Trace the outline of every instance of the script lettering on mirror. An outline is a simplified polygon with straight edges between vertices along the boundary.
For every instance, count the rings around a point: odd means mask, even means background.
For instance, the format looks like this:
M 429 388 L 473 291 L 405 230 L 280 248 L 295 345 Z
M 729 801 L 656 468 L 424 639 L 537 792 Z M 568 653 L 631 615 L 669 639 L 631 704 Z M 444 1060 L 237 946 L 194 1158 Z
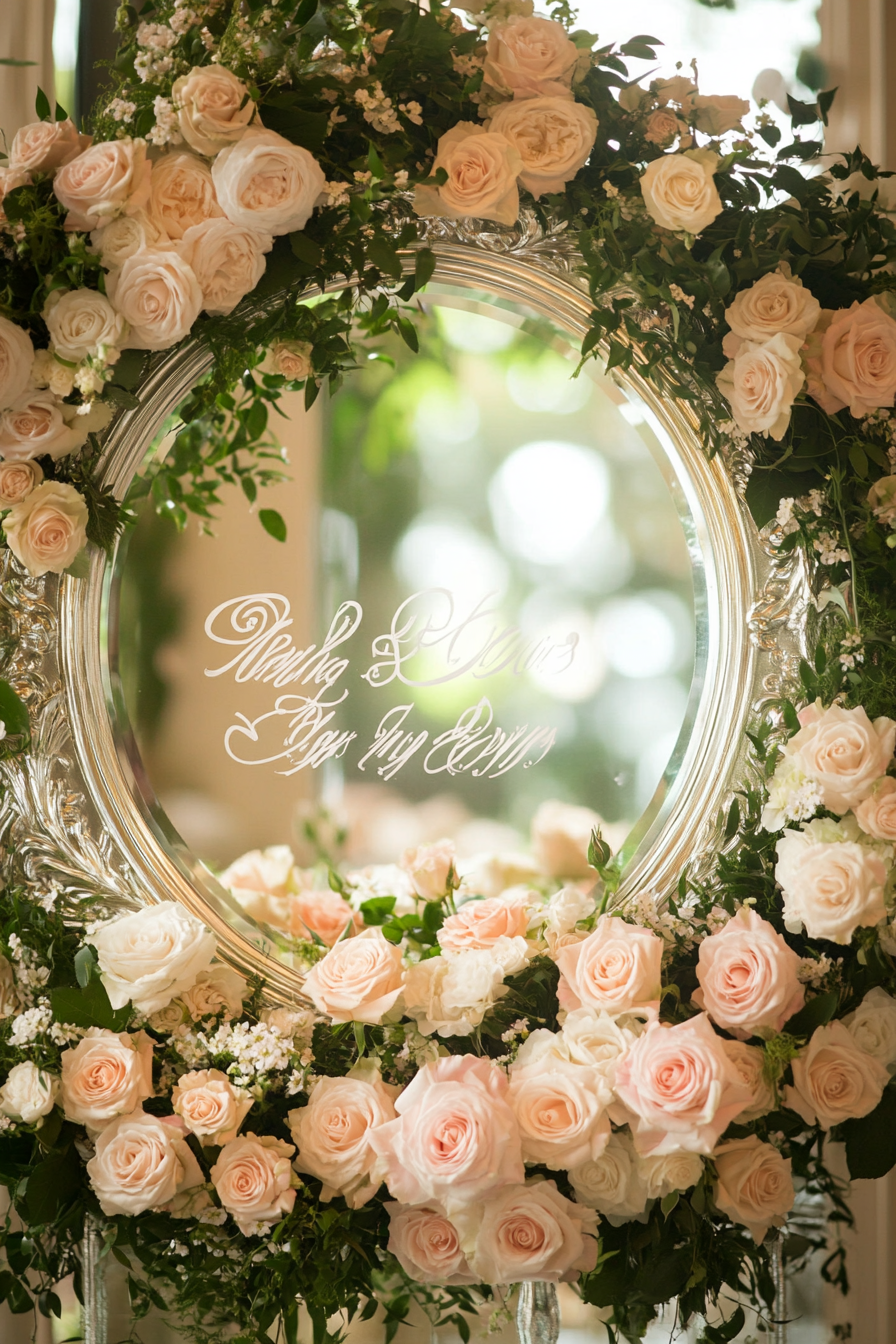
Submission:
M 237 711 L 223 738 L 227 755 L 242 765 L 280 765 L 277 773 L 288 776 L 344 756 L 358 734 L 340 729 L 332 720 L 351 692 L 338 684 L 350 668 L 350 660 L 335 653 L 356 633 L 364 616 L 360 603 L 346 600 L 337 610 L 322 644 L 297 648 L 291 635 L 290 601 L 278 593 L 259 593 L 232 598 L 218 605 L 205 620 L 206 636 L 231 651 L 220 666 L 205 669 L 206 677 L 232 676 L 237 684 L 256 682 L 300 689 L 276 697 L 272 708 L 252 719 Z M 501 673 L 518 676 L 537 669 L 559 674 L 571 667 L 580 637 L 572 631 L 559 641 L 551 638 L 527 639 L 518 627 L 504 623 L 492 592 L 461 612 L 448 589 L 434 588 L 414 593 L 397 608 L 387 633 L 377 635 L 370 644 L 374 662 L 359 675 L 375 690 L 397 682 L 409 687 L 436 687 L 468 675 L 481 681 Z M 492 705 L 485 695 L 462 710 L 451 728 L 435 735 L 413 727 L 414 703 L 397 704 L 384 713 L 371 742 L 359 743 L 358 770 L 373 766 L 380 777 L 389 781 L 419 752 L 427 775 L 464 773 L 495 780 L 517 766 L 527 769 L 542 761 L 556 741 L 556 728 L 525 724 L 506 729 L 495 725 Z M 422 660 L 427 676 L 414 675 L 413 660 Z

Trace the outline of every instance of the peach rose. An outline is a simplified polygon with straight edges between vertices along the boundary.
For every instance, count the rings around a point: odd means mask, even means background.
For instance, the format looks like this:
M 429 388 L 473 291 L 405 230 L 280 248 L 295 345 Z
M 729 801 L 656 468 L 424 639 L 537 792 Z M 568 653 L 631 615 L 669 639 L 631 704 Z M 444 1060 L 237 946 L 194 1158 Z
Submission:
M 163 248 L 171 246 L 168 236 L 151 220 L 146 211 L 141 209 L 130 215 L 119 216 L 103 227 L 92 231 L 89 251 L 100 257 L 103 267 L 108 270 L 120 267 L 129 257 L 148 248 Z
M 597 117 L 591 109 L 566 97 L 547 96 L 522 99 L 506 103 L 493 110 L 487 129 L 503 136 L 515 147 L 521 158 L 520 183 L 538 199 L 543 194 L 561 191 L 586 163 L 595 142 L 598 125 Z
M 124 138 L 93 144 L 57 171 L 53 184 L 54 193 L 68 213 L 65 222 L 65 229 L 89 231 L 102 228 L 118 215 L 134 213 L 146 205 L 150 194 L 151 163 L 146 156 L 146 142 L 139 139 Z
M 43 314 L 56 353 L 64 359 L 73 362 L 79 362 L 90 356 L 100 354 L 106 347 L 117 347 L 121 340 L 123 324 L 121 319 L 106 296 L 92 289 L 77 289 L 62 293 L 55 291 L 45 306 Z
M 568 1176 L 578 1202 L 596 1210 L 618 1221 L 624 1221 L 638 1216 L 644 1212 L 648 1199 L 646 1189 L 640 1177 L 640 1166 L 628 1130 L 613 1131 L 607 1146 L 599 1157 L 570 1169 Z
M 637 1162 L 637 1174 L 649 1199 L 661 1198 L 674 1191 L 684 1191 L 696 1185 L 703 1173 L 704 1164 L 701 1156 L 692 1152 L 674 1152 L 669 1154 L 638 1157 Z
M 717 1176 L 714 1188 L 716 1206 L 734 1222 L 746 1226 L 756 1243 L 760 1244 L 771 1227 L 782 1227 L 795 1199 L 790 1159 L 785 1159 L 776 1148 L 753 1135 L 743 1139 L 732 1140 L 719 1146 L 713 1155 Z
M 219 154 L 212 165 L 212 173 L 220 205 L 232 223 L 265 234 L 284 235 L 304 228 L 324 187 L 325 176 L 317 160 L 305 149 L 292 143 L 274 132 L 252 126 L 239 141 Z
M 516 222 L 519 214 L 519 198 L 517 179 L 522 169 L 522 160 L 518 150 L 502 135 L 488 131 L 476 123 L 460 122 L 440 137 L 432 172 L 442 169 L 447 173 L 447 179 L 441 187 L 416 187 L 414 209 L 418 215 L 457 219 L 469 217 L 492 220 L 509 225 Z
M 524 1161 L 544 1164 L 553 1170 L 564 1170 L 598 1158 L 610 1139 L 611 1127 L 606 1107 L 612 1095 L 595 1069 L 556 1060 L 546 1067 L 544 1063 L 512 1068 L 509 1097 L 519 1128 Z
M 394 1102 L 402 1089 L 384 1083 L 375 1064 L 365 1061 L 351 1069 L 347 1077 L 322 1077 L 314 1084 L 307 1107 L 288 1112 L 287 1120 L 298 1154 L 294 1164 L 298 1171 L 309 1174 L 322 1182 L 321 1201 L 326 1202 L 339 1195 L 344 1196 L 351 1208 L 359 1208 L 375 1194 L 382 1180 L 378 1170 L 378 1158 L 370 1143 L 371 1133 L 397 1118 Z
M 416 894 L 422 899 L 429 901 L 441 899 L 448 891 L 455 863 L 455 851 L 453 843 L 447 839 L 432 844 L 405 850 L 400 861 L 401 868 L 407 873 Z
M 21 327 L 4 317 L 0 316 L 0 408 L 8 407 L 16 401 L 25 391 L 28 386 L 35 352 L 30 337 Z
M 484 1205 L 461 1216 L 458 1221 L 463 1229 L 465 1247 L 473 1240 L 473 1250 L 468 1252 L 469 1264 L 478 1281 L 489 1283 L 549 1282 L 574 1281 L 580 1274 L 594 1269 L 597 1258 L 597 1215 L 590 1209 L 570 1201 L 560 1194 L 553 1181 L 534 1181 L 502 1189 Z
M 666 1153 L 681 1150 L 709 1154 L 728 1125 L 750 1100 L 749 1092 L 705 1014 L 673 1026 L 652 1022 L 618 1064 L 615 1087 L 617 1095 L 632 1116 L 631 1124 L 636 1150 L 645 1155 Z
M 741 129 L 742 118 L 750 112 L 750 102 L 733 95 L 694 95 L 689 101 L 690 120 L 697 129 L 713 137 L 719 136 L 735 129 Z
M 13 171 L 38 172 L 52 172 L 70 162 L 91 144 L 91 137 L 78 132 L 70 118 L 59 122 L 40 121 L 26 125 L 16 133 L 9 151 L 8 168 Z
M 825 938 L 840 944 L 848 944 L 857 927 L 872 927 L 885 918 L 884 888 L 888 873 L 886 864 L 873 848 L 837 836 L 829 841 L 815 839 L 838 828 L 812 822 L 800 831 L 787 828 L 778 842 L 775 876 L 783 891 L 785 926 L 793 933 L 804 927 L 810 938 Z
M 88 1177 L 102 1209 L 108 1216 L 123 1215 L 134 1216 L 148 1210 L 159 1211 L 176 1208 L 180 1197 L 204 1183 L 202 1171 L 184 1136 L 186 1131 L 180 1121 L 173 1117 L 160 1119 L 138 1110 L 114 1120 L 98 1138 L 94 1157 L 87 1164 Z
M 692 106 L 697 93 L 697 87 L 694 81 L 684 76 L 676 76 L 666 80 L 660 80 L 650 86 L 655 89 L 657 100 L 661 106 L 672 102 L 687 110 Z
M 211 172 L 207 164 L 196 155 L 182 152 L 167 154 L 154 162 L 147 213 L 161 234 L 173 240 L 180 240 L 190 228 L 209 220 L 223 217 L 223 212 L 217 200 Z
M 291 898 L 289 932 L 296 938 L 307 940 L 314 934 L 331 947 L 342 938 L 350 924 L 354 933 L 363 929 L 363 920 L 338 893 L 328 889 L 300 892 Z
M 730 403 L 733 417 L 740 428 L 748 434 L 760 433 L 780 441 L 789 426 L 793 403 L 805 382 L 799 351 L 801 343 L 800 337 L 779 333 L 761 344 L 750 341 L 741 342 L 737 354 L 716 376 L 717 386 Z
M 33 577 L 39 577 L 47 572 L 62 573 L 74 560 L 86 543 L 87 508 L 83 498 L 73 486 L 53 481 L 43 481 L 2 519 L 2 526 L 9 548 Z
M 482 900 L 468 900 L 461 905 L 457 914 L 447 917 L 437 935 L 440 947 L 446 952 L 489 949 L 502 937 L 512 938 L 525 935 L 528 927 L 528 911 L 525 901 L 520 898 L 505 900 L 499 897 Z
M 792 1061 L 793 1085 L 784 1088 L 784 1104 L 799 1114 L 809 1126 L 817 1123 L 825 1131 L 847 1119 L 863 1117 L 875 1109 L 889 1080 L 888 1071 L 879 1060 L 859 1049 L 854 1038 L 843 1022 L 834 1021 L 815 1030 L 806 1048 Z
M 570 880 L 596 877 L 588 861 L 588 851 L 592 833 L 603 826 L 602 818 L 590 809 L 571 805 L 550 799 L 540 805 L 531 823 L 531 838 L 534 855 L 542 871 L 549 876 Z
M 798 277 L 792 276 L 789 264 L 783 261 L 778 269 L 763 276 L 750 287 L 739 292 L 732 303 L 725 311 L 725 317 L 736 339 L 762 343 L 780 333 L 799 337 L 802 342 L 816 325 L 821 313 L 820 305 Z M 726 337 L 725 352 L 733 356 L 738 351 L 729 345 L 730 338 Z
M 718 1026 L 743 1039 L 751 1035 L 770 1036 L 780 1031 L 788 1020 L 804 1005 L 805 991 L 798 979 L 800 959 L 773 926 L 745 906 L 718 932 L 701 942 L 696 973 L 700 987 L 693 995 L 693 1002 L 706 1011 Z
M 388 942 L 378 927 L 337 943 L 311 970 L 305 978 L 304 990 L 319 1011 L 327 1014 L 333 1022 L 354 1021 L 376 1024 L 391 1010 L 401 992 L 403 973 L 401 950 Z
M 171 1093 L 172 1106 L 176 1115 L 180 1116 L 187 1129 L 197 1137 L 203 1146 L 219 1146 L 234 1140 L 242 1123 L 252 1106 L 253 1100 L 250 1094 L 233 1086 L 225 1073 L 215 1069 L 188 1072 L 179 1078 Z
M 215 218 L 199 223 L 188 229 L 183 236 L 180 249 L 181 254 L 193 271 L 202 290 L 204 311 L 214 315 L 229 315 L 241 299 L 255 288 L 265 271 L 265 254 L 271 250 L 273 241 L 270 235 L 264 235 L 247 228 L 234 225 L 224 218 Z
M 8 509 L 22 501 L 43 479 L 43 471 L 35 461 L 8 461 L 0 462 L 0 509 Z
M 698 235 L 709 226 L 722 210 L 722 203 L 714 182 L 714 175 L 720 160 L 717 154 L 707 149 L 695 149 L 673 154 L 667 154 L 651 162 L 640 179 L 641 191 L 647 211 L 659 226 L 672 231 Z
M 78 1044 L 63 1051 L 61 1057 L 61 1101 L 66 1117 L 95 1131 L 105 1128 L 118 1116 L 138 1109 L 144 1100 L 153 1095 L 152 1073 L 153 1041 L 144 1033 L 117 1033 L 92 1027 Z
M 194 985 L 201 972 L 207 970 L 215 953 L 216 937 L 176 902 L 163 902 L 110 919 L 92 933 L 89 940 L 96 951 L 103 984 L 115 1009 L 120 1008 L 129 1002 L 146 1014 L 154 1013 Z
M 840 814 L 845 813 L 869 796 L 876 781 L 884 775 L 892 761 L 896 739 L 896 721 L 882 716 L 871 723 L 863 707 L 847 709 L 835 704 L 823 709 L 820 700 L 799 711 L 800 729 L 787 743 L 784 754 L 803 773 L 820 786 L 825 808 Z
M 149 248 L 135 253 L 124 262 L 120 269 L 112 271 L 108 277 L 107 288 L 114 306 L 131 328 L 123 348 L 157 350 L 166 350 L 188 335 L 203 306 L 203 294 L 195 274 L 176 251 Z
M 664 107 L 656 110 L 648 117 L 645 128 L 645 138 L 650 144 L 655 144 L 664 149 L 669 147 L 682 130 L 682 125 L 677 114 L 668 108 Z
M 561 1006 L 568 1010 L 584 1007 L 616 1013 L 635 1010 L 657 1010 L 659 1003 L 663 941 L 649 929 L 630 924 L 616 916 L 604 915 L 599 918 L 594 930 L 582 941 L 563 947 L 555 957 L 561 974 L 557 993 Z
M 536 96 L 557 96 L 571 99 L 570 89 L 580 53 L 561 23 L 545 18 L 513 15 L 503 23 L 492 25 L 488 36 L 484 66 L 484 80 L 492 89 L 515 98 L 530 98 Z
M 0 1113 L 18 1123 L 34 1124 L 53 1110 L 59 1097 L 60 1081 L 56 1076 L 42 1070 L 30 1060 L 13 1066 L 0 1090 Z
M 249 1133 L 228 1143 L 223 1148 L 216 1163 L 211 1169 L 210 1176 L 222 1205 L 234 1219 L 241 1232 L 247 1236 L 260 1234 L 271 1224 L 278 1222 L 292 1210 L 295 1200 L 291 1162 L 295 1152 L 293 1146 L 272 1136 Z
M 47 454 L 56 460 L 72 452 L 86 441 L 86 433 L 69 424 L 63 414 L 64 408 L 50 390 L 33 390 L 23 394 L 9 407 L 0 413 L 0 457 L 7 461 L 20 461 Z
M 178 124 L 182 136 L 193 150 L 210 157 L 227 148 L 242 137 L 256 113 L 256 104 L 249 98 L 247 86 L 230 71 L 220 65 L 193 67 L 188 75 L 177 78 L 172 87 L 172 100 L 178 111 Z
M 457 1229 L 445 1215 L 437 1209 L 426 1205 L 410 1207 L 394 1202 L 386 1202 L 384 1206 L 390 1218 L 388 1251 L 396 1257 L 407 1274 L 415 1283 L 446 1285 L 474 1284 L 478 1277 L 470 1271 Z
M 233 1017 L 239 1014 L 248 990 L 247 982 L 239 973 L 227 966 L 214 965 L 207 969 L 200 971 L 193 985 L 181 992 L 181 1001 L 194 1021 L 209 1015 Z
M 245 891 L 284 899 L 294 889 L 293 872 L 295 865 L 294 855 L 288 846 L 273 846 L 263 850 L 253 850 L 239 857 L 221 874 L 219 880 L 223 886 L 235 893 Z
M 258 368 L 263 372 L 282 376 L 291 381 L 302 382 L 312 373 L 312 346 L 309 342 L 293 341 L 279 341 L 273 343 Z
M 876 1059 L 892 1074 L 896 1071 L 896 999 L 877 985 L 866 993 L 859 1007 L 842 1019 L 860 1050 Z
M 892 527 L 896 522 L 896 475 L 887 475 L 876 482 L 870 489 L 867 496 L 867 501 L 878 521 Z
M 847 406 L 854 417 L 861 418 L 877 407 L 893 407 L 896 394 L 896 323 L 871 297 L 860 303 L 856 300 L 850 308 L 835 312 L 822 337 L 819 369 L 822 387 L 812 384 L 811 393 L 830 415 Z
M 490 1196 L 504 1185 L 522 1182 L 524 1174 L 519 1131 L 507 1098 L 508 1076 L 487 1058 L 452 1055 L 424 1065 L 394 1104 L 399 1118 L 370 1132 L 370 1143 L 382 1160 L 384 1176 L 391 1195 L 409 1206 L 435 1201 L 451 1216 L 453 1211 Z
M 734 1119 L 736 1123 L 745 1124 L 774 1110 L 776 1105 L 774 1093 L 764 1074 L 765 1054 L 761 1047 L 749 1045 L 742 1041 L 733 1041 L 725 1040 L 723 1043 L 725 1051 L 745 1086 L 751 1094 L 750 1099 Z
M 874 839 L 891 843 L 896 842 L 896 779 L 886 776 L 873 784 L 871 794 L 855 807 L 855 817 L 863 832 Z

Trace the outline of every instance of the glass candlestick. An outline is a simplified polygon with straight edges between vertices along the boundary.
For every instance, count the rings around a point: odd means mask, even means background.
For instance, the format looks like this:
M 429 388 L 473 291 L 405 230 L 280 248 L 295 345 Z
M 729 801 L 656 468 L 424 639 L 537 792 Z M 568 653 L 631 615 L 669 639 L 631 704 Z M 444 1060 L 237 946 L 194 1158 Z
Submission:
M 558 1344 L 560 1329 L 560 1314 L 556 1286 L 552 1283 L 537 1281 L 520 1284 L 517 1312 L 517 1325 L 520 1344 Z

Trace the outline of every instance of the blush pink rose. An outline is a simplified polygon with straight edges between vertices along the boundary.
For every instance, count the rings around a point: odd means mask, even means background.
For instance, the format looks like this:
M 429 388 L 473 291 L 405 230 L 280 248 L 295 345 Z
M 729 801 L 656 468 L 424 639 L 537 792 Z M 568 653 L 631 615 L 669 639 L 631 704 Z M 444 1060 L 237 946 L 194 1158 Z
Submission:
M 16 134 L 9 151 L 8 168 L 14 172 L 53 172 L 76 157 L 91 144 L 91 137 L 78 132 L 70 118 L 57 122 L 40 121 L 23 126 Z
M 139 1111 L 118 1117 L 98 1138 L 94 1157 L 87 1163 L 88 1177 L 102 1209 L 108 1216 L 123 1215 L 134 1216 L 148 1210 L 177 1212 L 178 1205 L 185 1193 L 203 1185 L 204 1179 L 200 1166 L 185 1140 L 186 1129 L 176 1117 L 157 1118 Z
M 319 1011 L 327 1014 L 333 1022 L 355 1021 L 376 1024 L 392 1009 L 401 991 L 403 978 L 401 949 L 387 941 L 379 928 L 365 930 L 355 937 L 339 941 L 305 977 L 304 990 Z
M 875 1058 L 858 1047 L 854 1038 L 842 1021 L 835 1021 L 815 1030 L 807 1046 L 792 1063 L 793 1085 L 784 1088 L 784 1102 L 809 1124 L 819 1124 L 824 1131 L 846 1120 L 866 1116 L 878 1105 L 889 1079 L 888 1070 Z
M 216 218 L 223 218 L 223 211 L 218 203 L 210 170 L 206 162 L 192 153 L 167 153 L 153 164 L 147 214 L 161 235 L 173 240 L 182 239 L 187 230 L 203 222 Z
M 774 1110 L 776 1105 L 774 1093 L 764 1074 L 765 1054 L 761 1047 L 751 1045 L 739 1040 L 727 1040 L 723 1042 L 725 1051 L 751 1095 L 750 1100 L 735 1118 L 737 1123 L 745 1124 Z
M 296 939 L 311 940 L 312 932 L 331 948 L 341 938 L 350 924 L 355 933 L 363 928 L 363 920 L 338 893 L 328 889 L 299 892 L 290 899 L 290 920 L 289 931 Z
M 606 1106 L 612 1096 L 596 1068 L 555 1060 L 539 1060 L 531 1065 L 513 1069 L 509 1097 L 520 1131 L 524 1161 L 546 1164 L 551 1170 L 564 1170 L 597 1159 L 607 1146 L 612 1131 Z
M 474 1250 L 467 1256 L 478 1281 L 490 1283 L 511 1283 L 537 1280 L 548 1282 L 571 1281 L 594 1268 L 597 1260 L 596 1215 L 594 1210 L 569 1200 L 559 1193 L 553 1181 L 534 1181 L 501 1190 L 483 1206 L 458 1218 L 464 1230 L 464 1243 L 469 1246 L 476 1221 Z
M 410 1207 L 394 1202 L 386 1202 L 384 1206 L 390 1217 L 388 1251 L 393 1254 L 413 1281 L 417 1283 L 445 1285 L 475 1284 L 479 1279 L 468 1266 L 457 1228 L 440 1210 L 426 1205 Z
M 520 898 L 504 899 L 497 897 L 483 900 L 471 900 L 464 903 L 456 914 L 446 918 L 437 936 L 440 947 L 446 952 L 490 949 L 503 937 L 510 938 L 525 936 L 528 925 L 528 913 L 525 901 Z
M 101 142 L 92 145 L 57 170 L 52 189 L 67 212 L 65 229 L 90 231 L 103 227 L 120 214 L 132 214 L 143 208 L 149 199 L 152 164 L 147 158 L 145 140 L 127 138 Z
M 634 1010 L 657 1010 L 659 1005 L 663 944 L 661 939 L 649 929 L 629 924 L 618 916 L 602 915 L 595 928 L 584 940 L 562 947 L 555 957 L 562 976 L 557 993 L 561 1006 L 568 1010 L 584 1007 L 617 1013 Z
M 632 1117 L 630 1122 L 637 1152 L 658 1155 L 679 1150 L 709 1154 L 726 1128 L 751 1100 L 751 1094 L 704 1013 L 688 1021 L 670 1026 L 653 1021 L 617 1065 L 615 1092 Z
M 62 1091 L 62 1107 L 68 1119 L 97 1131 L 109 1125 L 117 1116 L 135 1111 L 153 1093 L 152 1074 L 153 1042 L 144 1032 L 119 1034 L 103 1029 L 91 1028 L 77 1046 L 64 1050 L 61 1055 Z
M 211 1169 L 210 1176 L 222 1205 L 232 1216 L 244 1235 L 260 1234 L 268 1226 L 279 1221 L 292 1210 L 295 1200 L 291 1160 L 295 1152 L 293 1146 L 272 1136 L 249 1133 L 226 1144 L 222 1149 L 217 1162 Z
M 394 1104 L 399 1118 L 371 1132 L 370 1143 L 381 1158 L 389 1192 L 402 1203 L 410 1205 L 436 1202 L 448 1213 L 489 1196 L 506 1184 L 521 1183 L 525 1177 L 517 1122 L 507 1100 L 508 1082 L 506 1074 L 487 1058 L 467 1056 L 449 1056 L 423 1066 Z
M 855 808 L 856 819 L 863 832 L 874 839 L 891 843 L 896 842 L 896 778 L 885 777 L 873 786 L 872 793 Z
M 380 1185 L 381 1177 L 375 1173 L 378 1159 L 369 1139 L 376 1130 L 396 1119 L 395 1100 L 401 1089 L 382 1082 L 378 1068 L 362 1064 L 354 1068 L 348 1077 L 321 1077 L 314 1086 L 307 1106 L 288 1112 L 287 1120 L 298 1154 L 295 1163 L 296 1169 L 322 1181 L 321 1200 L 325 1202 L 342 1194 L 352 1208 L 358 1208 L 372 1198 Z
M 399 865 L 407 873 L 416 894 L 421 898 L 429 901 L 440 899 L 448 890 L 454 868 L 455 852 L 453 843 L 446 839 L 436 843 L 405 850 Z
M 483 76 L 489 87 L 515 98 L 528 98 L 546 95 L 571 98 L 570 88 L 578 61 L 579 51 L 561 23 L 545 18 L 513 15 L 503 23 L 491 25 L 487 45 Z
M 234 1087 L 223 1071 L 213 1069 L 190 1072 L 180 1077 L 171 1094 L 172 1107 L 191 1133 L 195 1134 L 203 1146 L 219 1146 L 234 1140 L 254 1101 L 248 1092 Z
M 0 316 L 0 408 L 5 408 L 13 404 L 25 391 L 29 384 L 35 353 L 30 337 L 21 327 L 4 317 Z
M 730 1141 L 719 1146 L 713 1155 L 717 1175 L 714 1196 L 718 1208 L 734 1222 L 746 1226 L 756 1243 L 761 1244 L 770 1228 L 783 1226 L 796 1197 L 791 1174 L 791 1160 L 783 1158 L 776 1148 L 752 1135 L 746 1138 Z
M 820 382 L 810 378 L 810 392 L 826 412 L 833 414 L 847 406 L 854 417 L 863 418 L 877 407 L 893 407 L 896 394 L 896 323 L 872 297 L 833 314 L 821 340 Z
M 863 707 L 847 709 L 835 704 L 824 709 L 819 700 L 799 711 L 800 729 L 787 743 L 784 754 L 797 768 L 820 786 L 825 808 L 842 815 L 869 796 L 875 783 L 885 774 L 892 760 L 896 741 L 896 722 L 886 717 L 870 721 Z
M 750 909 L 743 908 L 718 932 L 701 942 L 696 973 L 700 985 L 692 1000 L 710 1015 L 716 1025 L 742 1039 L 752 1035 L 769 1036 L 780 1031 L 789 1018 L 804 1005 L 805 991 L 798 979 L 800 959 L 774 927 Z

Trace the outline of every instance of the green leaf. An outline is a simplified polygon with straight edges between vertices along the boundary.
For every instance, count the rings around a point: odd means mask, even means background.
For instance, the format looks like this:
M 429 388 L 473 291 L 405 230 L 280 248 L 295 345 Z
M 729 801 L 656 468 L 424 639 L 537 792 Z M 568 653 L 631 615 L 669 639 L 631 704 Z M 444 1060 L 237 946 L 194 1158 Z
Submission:
M 369 242 L 367 246 L 367 254 L 369 261 L 381 271 L 399 280 L 402 275 L 402 263 L 393 244 L 382 235 L 375 235 Z
M 278 511 L 271 509 L 263 509 L 259 511 L 259 520 L 266 531 L 277 541 L 285 542 L 287 537 L 287 528 L 284 520 Z
M 298 27 L 302 27 L 309 22 L 316 12 L 318 7 L 318 0 L 302 0 L 295 15 L 293 22 Z
M 60 987 L 51 991 L 49 997 L 54 1018 L 59 1022 L 85 1028 L 98 1027 L 117 1032 L 125 1030 L 131 1015 L 131 1009 L 129 1005 L 117 1010 L 113 1009 L 104 986 L 99 978 L 94 978 L 83 988 Z
M 35 101 L 35 110 L 37 118 L 42 121 L 50 118 L 51 114 L 51 109 L 48 97 L 44 91 L 39 86 Z
M 302 232 L 294 232 L 289 235 L 291 249 L 294 256 L 311 267 L 319 265 L 323 256 L 322 249 L 310 238 Z
M 859 444 L 853 443 L 849 450 L 849 460 L 857 476 L 863 479 L 867 479 L 868 473 L 868 458 L 863 448 Z
M 380 180 L 386 176 L 386 170 L 382 160 L 374 144 L 369 142 L 367 161 L 368 168 L 375 180 Z
M 33 1304 L 30 1294 L 22 1281 L 16 1276 L 8 1271 L 2 1271 L 0 1275 L 0 1302 L 5 1302 L 12 1314 L 22 1314 L 33 1310 Z
M 103 398 L 127 409 L 134 409 L 140 406 L 139 399 L 129 390 L 114 383 L 107 383 L 104 391 Z
M 424 287 L 432 277 L 436 266 L 436 255 L 430 248 L 423 248 L 416 252 L 415 261 L 415 286 L 418 290 Z
M 831 990 L 812 999 L 783 1026 L 782 1031 L 794 1036 L 808 1036 L 818 1027 L 827 1024 L 833 1017 L 837 1009 L 839 1001 L 838 991 Z
M 19 67 L 28 67 L 38 65 L 35 61 L 12 58 L 0 58 L 0 66 Z
M 360 912 L 363 916 L 366 924 L 374 926 L 383 924 L 394 911 L 396 903 L 396 896 L 381 896 L 372 898 L 362 903 L 360 907 Z
M 890 1086 L 884 1093 L 880 1103 L 870 1114 L 860 1119 L 847 1120 L 842 1126 L 850 1175 L 854 1179 L 877 1179 L 883 1176 L 896 1165 L 896 1090 Z
M 76 954 L 74 960 L 74 968 L 78 984 L 82 989 L 87 987 L 94 975 L 98 973 L 98 965 L 95 951 L 93 947 L 88 944 L 81 947 Z
M 737 834 L 740 824 L 740 807 L 738 799 L 736 797 L 732 802 L 729 811 L 726 823 L 724 835 L 725 841 L 729 841 Z
M 701 1344 L 729 1344 L 734 1341 L 744 1328 L 746 1323 L 746 1318 L 743 1308 L 738 1306 L 730 1318 L 721 1325 L 705 1326 L 701 1339 Z
M 81 1186 L 82 1169 L 80 1160 L 73 1152 L 51 1156 L 39 1164 L 29 1175 L 25 1201 L 27 1213 L 30 1221 L 36 1224 L 47 1224 L 53 1222 L 62 1206 L 77 1194 Z
M 30 728 L 29 717 L 27 708 L 9 683 L 0 678 L 0 720 L 5 726 L 7 734 L 22 735 L 28 735 Z

